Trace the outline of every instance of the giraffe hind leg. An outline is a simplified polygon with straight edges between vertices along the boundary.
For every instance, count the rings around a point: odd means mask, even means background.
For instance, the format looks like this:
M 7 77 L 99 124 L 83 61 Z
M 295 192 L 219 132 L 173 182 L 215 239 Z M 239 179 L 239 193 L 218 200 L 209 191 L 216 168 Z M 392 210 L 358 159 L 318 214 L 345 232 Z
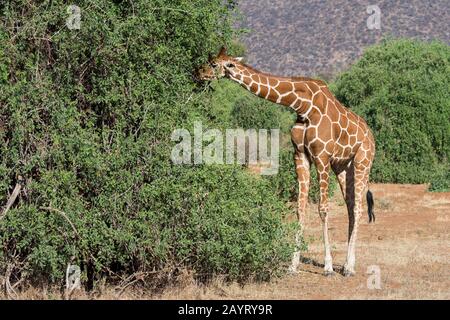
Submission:
M 355 203 L 354 184 L 354 165 L 352 161 L 350 161 L 346 164 L 338 167 L 333 167 L 333 171 L 334 171 L 337 177 L 339 184 L 347 209 L 348 217 L 349 221 L 348 236 L 348 241 L 350 241 L 350 237 L 354 227 L 354 207 Z
M 355 260 L 356 242 L 358 227 L 358 223 L 363 211 L 362 206 L 363 196 L 366 191 L 366 197 L 368 201 L 368 206 L 369 222 L 374 221 L 373 204 L 373 198 L 372 194 L 368 189 L 369 176 L 374 154 L 373 150 L 374 150 L 373 142 L 369 139 L 364 141 L 360 148 L 356 153 L 351 167 L 354 173 L 349 176 L 354 178 L 353 179 L 349 186 L 353 193 L 354 204 L 353 209 L 348 212 L 353 211 L 353 221 L 349 221 L 349 236 L 347 258 L 343 271 L 345 276 L 350 276 L 355 274 Z
M 348 185 L 347 192 L 349 188 L 354 192 L 351 197 L 354 201 L 353 202 L 352 210 L 349 210 L 349 230 L 348 247 L 347 258 L 343 270 L 344 276 L 353 276 L 355 273 L 355 263 L 356 259 L 355 255 L 356 249 L 356 243 L 359 221 L 362 214 L 362 205 L 364 192 L 367 191 L 368 183 L 368 178 L 370 167 L 368 168 L 357 162 L 352 167 L 354 168 L 353 181 L 346 184 Z
M 346 204 L 348 215 L 349 222 L 348 233 L 348 238 L 349 250 L 351 249 L 350 246 L 351 235 L 352 235 L 355 224 L 354 207 L 355 201 L 354 188 L 354 171 L 353 164 L 351 161 L 346 168 L 333 168 L 336 174 L 344 200 Z M 345 264 L 342 270 L 342 275 L 349 276 L 353 274 L 349 273 L 347 274 Z

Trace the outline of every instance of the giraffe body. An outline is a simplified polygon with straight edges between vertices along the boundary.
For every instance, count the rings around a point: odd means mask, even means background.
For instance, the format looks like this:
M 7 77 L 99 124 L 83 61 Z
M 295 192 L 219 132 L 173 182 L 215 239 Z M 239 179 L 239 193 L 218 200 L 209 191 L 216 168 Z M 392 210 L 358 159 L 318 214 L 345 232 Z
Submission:
M 310 179 L 310 167 L 313 162 L 317 170 L 320 187 L 319 214 L 323 227 L 323 236 L 325 251 L 325 275 L 333 274 L 332 260 L 328 233 L 328 191 L 330 174 L 332 170 L 337 176 L 347 206 L 349 218 L 348 245 L 347 261 L 344 266 L 344 275 L 353 275 L 355 271 L 355 248 L 358 223 L 362 213 L 362 203 L 364 194 L 368 189 L 368 180 L 375 152 L 375 144 L 373 136 L 365 120 L 340 104 L 323 81 L 304 77 L 279 77 L 260 72 L 240 62 L 238 58 L 229 57 L 223 48 L 218 56 L 200 70 L 200 77 L 205 80 L 221 77 L 226 77 L 240 84 L 249 91 L 262 98 L 292 108 L 297 114 L 297 120 L 291 131 L 291 137 L 295 152 L 294 158 L 299 189 L 298 206 L 298 220 L 303 230 Z M 300 252 L 295 252 L 290 270 L 296 271 L 300 258 Z M 373 213 L 369 213 L 370 222 L 374 217 Z

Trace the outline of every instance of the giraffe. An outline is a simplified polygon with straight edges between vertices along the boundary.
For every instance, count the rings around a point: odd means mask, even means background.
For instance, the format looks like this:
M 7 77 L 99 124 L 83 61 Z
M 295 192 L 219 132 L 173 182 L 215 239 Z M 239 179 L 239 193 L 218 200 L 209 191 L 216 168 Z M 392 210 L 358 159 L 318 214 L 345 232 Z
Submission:
M 328 195 L 330 170 L 336 174 L 347 208 L 349 221 L 348 234 L 348 248 L 347 257 L 342 272 L 345 277 L 355 275 L 355 248 L 359 220 L 362 214 L 362 204 L 365 191 L 368 205 L 369 224 L 376 219 L 373 210 L 373 197 L 368 187 L 369 175 L 375 153 L 375 145 L 374 138 L 365 120 L 342 105 L 333 95 L 323 81 L 305 77 L 282 77 L 260 72 L 241 62 L 242 58 L 228 56 L 226 50 L 223 46 L 218 55 L 210 59 L 208 63 L 199 68 L 197 75 L 200 80 L 206 81 L 225 77 L 236 82 L 257 96 L 270 101 L 293 109 L 297 115 L 297 120 L 291 131 L 291 138 L 294 148 L 294 159 L 299 191 L 297 205 L 297 217 L 302 231 L 304 230 L 305 216 L 310 180 L 310 167 L 313 162 L 317 170 L 320 188 L 319 215 L 322 223 L 324 248 L 324 275 L 334 275 L 328 230 Z M 300 252 L 296 251 L 293 256 L 290 270 L 295 273 L 300 262 Z

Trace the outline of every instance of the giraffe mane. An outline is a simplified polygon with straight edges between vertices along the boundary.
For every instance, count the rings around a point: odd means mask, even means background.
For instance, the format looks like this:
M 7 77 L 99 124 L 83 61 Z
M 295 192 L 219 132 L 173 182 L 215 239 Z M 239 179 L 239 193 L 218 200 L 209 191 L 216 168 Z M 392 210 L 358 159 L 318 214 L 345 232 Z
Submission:
M 326 86 L 327 84 L 323 80 L 311 78 L 309 77 L 291 76 L 289 77 L 273 75 L 269 73 L 263 72 L 260 71 L 251 66 L 241 62 L 238 63 L 251 71 L 259 74 L 265 76 L 275 77 L 280 79 L 281 80 L 293 81 L 300 82 L 307 81 L 314 82 L 320 86 Z

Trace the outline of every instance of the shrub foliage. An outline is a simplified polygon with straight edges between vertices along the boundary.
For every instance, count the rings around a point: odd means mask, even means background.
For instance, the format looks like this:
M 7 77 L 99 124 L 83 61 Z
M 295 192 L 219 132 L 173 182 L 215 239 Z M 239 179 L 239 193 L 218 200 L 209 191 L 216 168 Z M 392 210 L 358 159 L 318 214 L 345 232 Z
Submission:
M 196 119 L 212 125 L 216 123 L 207 112 L 208 91 L 198 89 L 192 78 L 193 70 L 223 43 L 229 43 L 232 38 L 232 1 L 210 0 L 135 0 L 131 2 L 99 0 L 76 1 L 81 10 L 80 30 L 66 28 L 67 1 L 33 1 L 11 0 L 0 3 L 0 203 L 3 208 L 19 178 L 23 177 L 22 189 L 13 206 L 0 221 L 0 272 L 12 270 L 11 281 L 21 279 L 61 285 L 67 263 L 80 264 L 84 281 L 91 287 L 100 279 L 121 280 L 138 272 L 152 281 L 172 279 L 184 267 L 203 277 L 222 273 L 233 279 L 255 278 L 264 279 L 278 272 L 292 251 L 291 226 L 282 222 L 288 211 L 283 200 L 275 196 L 266 180 L 254 178 L 239 166 L 176 166 L 171 161 L 171 132 L 178 127 L 190 129 Z

